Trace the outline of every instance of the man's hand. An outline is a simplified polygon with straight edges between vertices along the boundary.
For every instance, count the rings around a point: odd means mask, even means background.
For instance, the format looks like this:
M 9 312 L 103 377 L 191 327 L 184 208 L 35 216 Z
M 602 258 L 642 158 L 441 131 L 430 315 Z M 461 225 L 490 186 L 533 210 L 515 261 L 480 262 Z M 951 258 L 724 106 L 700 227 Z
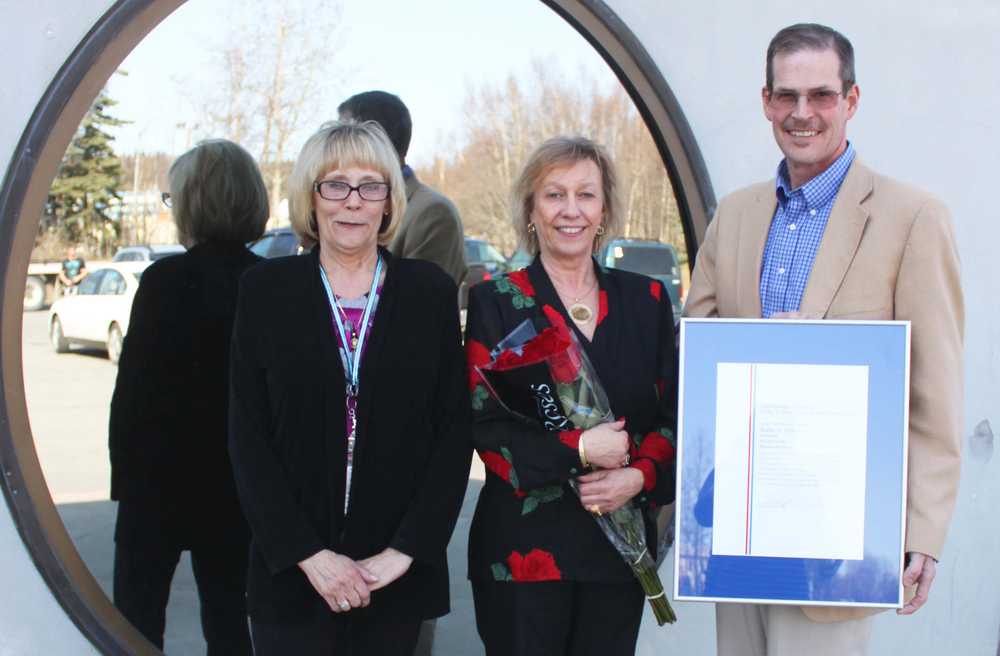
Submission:
M 377 577 L 377 582 L 368 587 L 373 591 L 385 587 L 406 573 L 414 560 L 410 556 L 392 548 L 387 548 L 380 553 L 359 562 L 362 567 Z
M 912 615 L 924 605 L 928 599 L 931 586 L 936 574 L 936 561 L 930 556 L 917 552 L 907 552 L 909 562 L 903 573 L 903 582 L 905 586 L 917 585 L 916 595 L 902 608 L 897 610 L 898 615 Z
M 329 550 L 323 550 L 297 564 L 306 575 L 311 585 L 324 599 L 332 610 L 337 613 L 369 605 L 371 585 L 379 583 L 379 578 L 364 567 L 347 557 Z
M 619 469 L 607 470 L 599 470 L 585 475 L 578 478 L 581 502 L 585 509 L 591 512 L 609 513 L 615 511 L 639 493 L 643 486 L 643 475 L 641 471 L 632 467 L 623 467 Z

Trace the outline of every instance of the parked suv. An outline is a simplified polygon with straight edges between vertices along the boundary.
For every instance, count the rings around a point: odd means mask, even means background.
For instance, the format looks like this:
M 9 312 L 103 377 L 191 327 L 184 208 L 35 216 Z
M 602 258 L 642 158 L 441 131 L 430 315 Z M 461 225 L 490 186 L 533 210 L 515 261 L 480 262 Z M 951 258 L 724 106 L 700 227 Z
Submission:
M 165 257 L 186 252 L 185 246 L 178 244 L 169 244 L 167 245 L 139 245 L 123 247 L 118 249 L 111 262 L 149 262 L 156 261 Z
M 297 236 L 289 226 L 266 231 L 260 239 L 248 245 L 249 249 L 259 256 L 267 258 L 301 254 L 304 250 L 301 246 Z
M 672 245 L 650 240 L 622 239 L 613 239 L 601 249 L 599 260 L 604 266 L 639 273 L 661 281 L 668 291 L 673 307 L 675 318 L 679 318 L 682 309 L 681 302 L 683 291 L 681 276 L 676 250 Z

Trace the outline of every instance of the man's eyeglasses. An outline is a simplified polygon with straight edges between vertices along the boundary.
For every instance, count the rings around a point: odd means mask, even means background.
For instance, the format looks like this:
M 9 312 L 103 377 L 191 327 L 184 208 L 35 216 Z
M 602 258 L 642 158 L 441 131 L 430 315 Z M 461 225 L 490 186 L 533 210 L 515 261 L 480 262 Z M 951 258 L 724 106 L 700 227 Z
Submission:
M 838 91 L 827 89 L 822 89 L 808 92 L 805 96 L 808 105 L 817 110 L 829 109 L 835 106 L 841 96 Z M 777 109 L 790 110 L 798 106 L 801 94 L 791 91 L 778 90 L 768 92 L 768 104 Z
M 161 192 L 161 199 L 164 204 L 167 208 L 172 208 L 172 201 L 170 192 Z
M 314 184 L 315 191 L 324 199 L 332 201 L 339 201 L 347 199 L 352 191 L 357 191 L 361 199 L 369 201 L 379 201 L 384 200 L 388 197 L 390 185 L 384 182 L 366 182 L 356 186 L 340 181 L 321 181 Z

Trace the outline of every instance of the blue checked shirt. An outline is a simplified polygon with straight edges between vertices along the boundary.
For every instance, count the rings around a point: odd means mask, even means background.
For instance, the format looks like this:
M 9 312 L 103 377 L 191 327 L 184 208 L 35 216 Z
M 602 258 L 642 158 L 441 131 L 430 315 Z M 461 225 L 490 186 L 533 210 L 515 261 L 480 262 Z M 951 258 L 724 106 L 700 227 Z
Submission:
M 777 207 L 770 228 L 763 255 L 759 290 L 761 299 L 762 317 L 767 319 L 776 312 L 797 312 L 837 193 L 856 154 L 849 142 L 846 150 L 823 172 L 797 189 L 791 189 L 785 160 L 779 165 L 776 180 Z

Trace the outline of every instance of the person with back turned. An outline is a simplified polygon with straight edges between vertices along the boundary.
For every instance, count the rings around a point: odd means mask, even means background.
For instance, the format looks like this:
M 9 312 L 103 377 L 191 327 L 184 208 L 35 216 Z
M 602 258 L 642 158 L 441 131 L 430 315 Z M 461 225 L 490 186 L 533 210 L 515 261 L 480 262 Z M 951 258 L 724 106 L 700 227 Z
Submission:
M 169 201 L 181 241 L 188 252 L 156 261 L 143 272 L 123 346 L 110 413 L 111 498 L 119 502 L 115 532 L 114 603 L 155 646 L 163 648 L 166 608 L 172 579 L 181 551 L 189 550 L 201 605 L 201 620 L 209 656 L 252 653 L 244 603 L 249 531 L 238 502 L 227 447 L 227 415 L 230 336 L 235 312 L 238 280 L 244 271 L 261 260 L 244 246 L 262 235 L 268 216 L 268 195 L 253 158 L 237 144 L 224 140 L 209 140 L 180 156 L 169 168 Z

